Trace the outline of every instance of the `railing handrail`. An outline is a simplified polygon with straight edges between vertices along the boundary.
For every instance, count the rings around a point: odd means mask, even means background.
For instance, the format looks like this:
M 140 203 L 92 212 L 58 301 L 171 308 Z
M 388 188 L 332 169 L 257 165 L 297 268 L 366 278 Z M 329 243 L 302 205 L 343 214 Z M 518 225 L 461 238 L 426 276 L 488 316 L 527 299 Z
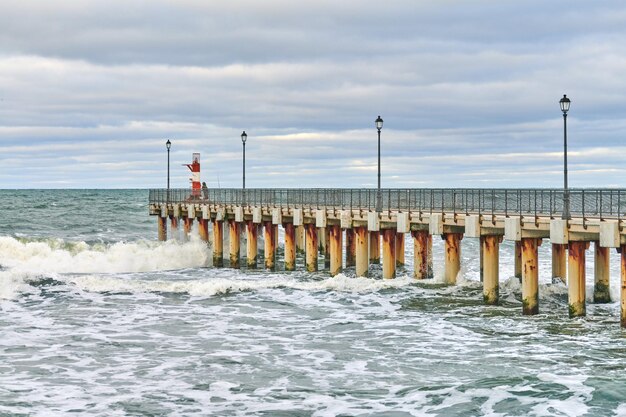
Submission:
M 559 217 L 563 210 L 563 189 L 539 188 L 388 188 L 381 190 L 383 211 L 433 212 L 463 214 L 474 213 L 488 215 L 525 215 Z M 149 203 L 191 203 L 231 204 L 245 206 L 255 206 L 270 205 L 274 207 L 331 207 L 345 209 L 375 210 L 377 189 L 333 188 L 275 188 L 271 189 L 257 188 L 238 189 L 233 188 L 211 189 L 199 193 L 186 189 L 150 189 L 149 194 Z M 624 218 L 626 211 L 626 189 L 608 188 L 575 188 L 569 189 L 570 203 L 570 214 L 575 217 L 592 218 Z

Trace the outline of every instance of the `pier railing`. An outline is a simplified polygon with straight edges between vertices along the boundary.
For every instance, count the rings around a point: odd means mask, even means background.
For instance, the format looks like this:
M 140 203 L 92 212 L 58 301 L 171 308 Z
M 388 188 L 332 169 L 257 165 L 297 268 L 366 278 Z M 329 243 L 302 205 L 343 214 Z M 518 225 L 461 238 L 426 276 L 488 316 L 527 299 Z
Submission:
M 563 190 L 551 189 L 382 189 L 381 194 L 383 211 L 401 211 L 431 213 L 457 213 L 491 215 L 526 215 L 560 217 L 563 211 Z M 149 203 L 189 203 L 189 202 L 251 206 L 334 208 L 341 209 L 359 209 L 371 211 L 376 209 L 377 189 L 315 189 L 210 189 L 199 195 L 192 195 L 191 189 L 150 189 L 149 194 Z M 570 197 L 570 212 L 572 217 L 591 218 L 624 218 L 626 214 L 626 189 L 573 189 L 569 191 Z

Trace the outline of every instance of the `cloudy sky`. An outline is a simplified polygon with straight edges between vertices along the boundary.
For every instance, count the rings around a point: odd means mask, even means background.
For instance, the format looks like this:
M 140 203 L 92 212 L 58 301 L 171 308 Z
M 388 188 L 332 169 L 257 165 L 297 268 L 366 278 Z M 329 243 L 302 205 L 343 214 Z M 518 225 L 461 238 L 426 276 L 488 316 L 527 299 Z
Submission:
M 376 187 L 377 159 L 376 116 L 382 115 L 382 187 L 562 187 L 563 121 L 558 102 L 564 93 L 573 100 L 567 122 L 571 187 L 626 187 L 626 4 L 622 1 L 405 0 L 370 1 L 216 0 L 28 0 L 16 2 L 0 0 L 0 188 L 141 188 L 166 186 L 166 139 L 171 139 L 172 187 L 188 187 L 188 174 L 183 166 L 195 150 L 202 154 L 202 178 L 212 187 L 241 187 L 241 130 L 247 130 L 247 187 Z

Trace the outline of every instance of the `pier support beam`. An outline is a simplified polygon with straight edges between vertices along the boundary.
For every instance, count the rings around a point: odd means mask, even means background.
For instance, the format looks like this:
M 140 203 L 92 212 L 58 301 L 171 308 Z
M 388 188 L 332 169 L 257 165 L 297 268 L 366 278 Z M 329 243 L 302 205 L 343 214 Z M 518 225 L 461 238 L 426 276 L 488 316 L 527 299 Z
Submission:
M 271 270 L 275 270 L 276 246 L 275 228 L 271 220 L 264 222 L 264 248 L 265 268 Z
M 498 303 L 499 299 L 499 246 L 502 240 L 502 236 L 496 235 L 481 236 L 483 264 L 483 296 L 485 304 L 494 305 Z
M 514 276 L 520 279 L 520 282 L 522 279 L 522 274 L 523 276 L 522 267 L 522 242 L 520 241 L 515 241 L 514 258 Z
M 250 269 L 257 269 L 258 240 L 258 225 L 251 220 L 247 221 L 247 222 L 247 246 L 246 250 L 247 262 L 247 267 Z
M 368 275 L 369 262 L 368 239 L 368 232 L 366 227 L 362 226 L 355 227 L 355 238 L 356 266 L 356 277 L 367 277 Z
M 178 222 L 179 218 L 173 215 L 170 218 L 171 234 L 172 238 L 178 240 L 179 235 Z
M 324 268 L 326 269 L 330 269 L 330 232 L 328 227 L 323 227 L 325 228 L 320 228 L 323 230 L 324 240 Z
M 405 265 L 405 233 L 397 233 L 395 239 L 396 248 L 395 246 L 396 263 L 396 267 L 400 267 Z
M 305 252 L 305 232 L 304 225 L 300 225 L 296 227 L 296 247 L 297 253 L 302 254 L 306 253 Z
M 306 244 L 306 270 L 309 272 L 314 272 L 318 271 L 318 243 L 317 228 L 315 224 L 311 223 L 312 224 L 305 224 Z
M 427 278 L 434 278 L 433 260 L 432 256 L 433 252 L 433 243 L 432 236 L 430 233 L 428 236 L 427 263 Z
M 589 242 L 579 241 L 570 241 L 568 245 L 568 293 L 569 315 L 571 317 L 586 316 L 586 307 L 585 298 L 586 294 L 585 277 L 585 251 L 589 246 Z
M 535 315 L 539 313 L 538 304 L 538 248 L 541 244 L 542 240 L 538 238 L 521 238 L 522 272 L 522 302 L 524 315 Z
M 620 296 L 620 323 L 622 328 L 626 328 L 626 245 L 621 245 L 618 249 L 620 256 L 620 281 L 621 285 Z
M 230 260 L 230 267 L 236 269 L 240 268 L 240 231 L 239 225 L 234 219 L 228 220 L 229 228 L 229 238 Z
M 213 220 L 213 267 L 223 267 L 223 221 Z
M 158 216 L 157 218 L 158 224 L 158 240 L 161 241 L 166 241 L 167 239 L 167 217 Z
M 370 264 L 380 264 L 380 231 L 372 231 L 368 233 L 370 234 L 369 239 Z
M 567 245 L 563 244 L 552 244 L 552 276 L 553 280 L 556 278 L 560 279 L 563 283 L 567 283 Z
M 296 268 L 296 228 L 293 223 L 284 223 L 283 225 L 285 236 L 284 253 L 285 271 L 294 271 Z
M 332 277 L 340 273 L 342 269 L 342 231 L 339 225 L 331 225 L 326 227 L 329 229 L 329 238 L 330 242 L 329 246 L 330 252 L 330 273 Z
M 479 270 L 480 282 L 483 283 L 484 281 L 484 244 L 485 236 L 480 236 L 479 241 Z
M 383 279 L 391 279 L 396 277 L 396 242 L 395 244 L 396 234 L 397 234 L 395 229 L 386 229 L 382 231 L 383 237 Z
M 609 248 L 601 247 L 599 241 L 594 241 L 594 303 L 611 303 L 610 290 L 610 255 Z
M 428 275 L 428 237 L 429 235 L 427 231 L 412 231 L 411 234 L 414 240 L 414 278 L 419 279 L 425 279 Z
M 184 241 L 188 241 L 190 237 L 191 230 L 193 225 L 193 218 L 189 217 L 184 217 L 183 219 L 184 237 Z
M 456 284 L 458 274 L 461 267 L 460 261 L 461 251 L 461 241 L 464 234 L 458 233 L 444 233 L 442 237 L 445 241 L 445 259 L 444 263 L 445 269 L 444 278 L 444 282 L 448 284 Z
M 350 267 L 355 266 L 356 262 L 356 250 L 355 233 L 353 228 L 349 228 L 345 230 L 346 238 L 346 267 Z
M 318 231 L 318 244 L 319 254 L 323 255 L 325 254 L 325 250 L 327 243 L 326 244 L 325 228 L 319 227 L 317 233 Z
M 200 218 L 198 221 L 198 228 L 199 236 L 202 241 L 207 242 L 209 241 L 208 220 L 206 219 Z

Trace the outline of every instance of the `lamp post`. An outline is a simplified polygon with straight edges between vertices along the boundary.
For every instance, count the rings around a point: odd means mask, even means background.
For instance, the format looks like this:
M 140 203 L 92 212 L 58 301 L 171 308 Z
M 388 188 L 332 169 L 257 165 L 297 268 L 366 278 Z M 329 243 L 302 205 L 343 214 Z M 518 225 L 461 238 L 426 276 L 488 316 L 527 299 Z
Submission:
M 378 182 L 377 193 L 376 208 L 376 212 L 382 212 L 382 205 L 381 182 L 381 162 L 380 141 L 381 131 L 383 124 L 383 119 L 379 116 L 375 121 L 375 125 L 377 129 L 378 133 Z
M 171 141 L 168 139 L 166 142 L 166 146 L 168 155 L 167 159 L 168 163 L 167 168 L 167 188 L 169 191 L 170 185 L 170 155 Z
M 570 107 L 570 99 L 565 95 L 563 95 L 563 98 L 559 101 L 561 110 L 563 112 L 564 130 L 564 183 L 563 206 L 563 210 L 562 219 L 567 220 L 571 220 L 570 209 L 570 198 L 568 186 L 568 179 L 567 156 L 567 113 Z
M 245 131 L 242 132 L 241 137 L 243 148 L 243 188 L 245 191 L 245 148 L 247 137 L 247 135 Z

